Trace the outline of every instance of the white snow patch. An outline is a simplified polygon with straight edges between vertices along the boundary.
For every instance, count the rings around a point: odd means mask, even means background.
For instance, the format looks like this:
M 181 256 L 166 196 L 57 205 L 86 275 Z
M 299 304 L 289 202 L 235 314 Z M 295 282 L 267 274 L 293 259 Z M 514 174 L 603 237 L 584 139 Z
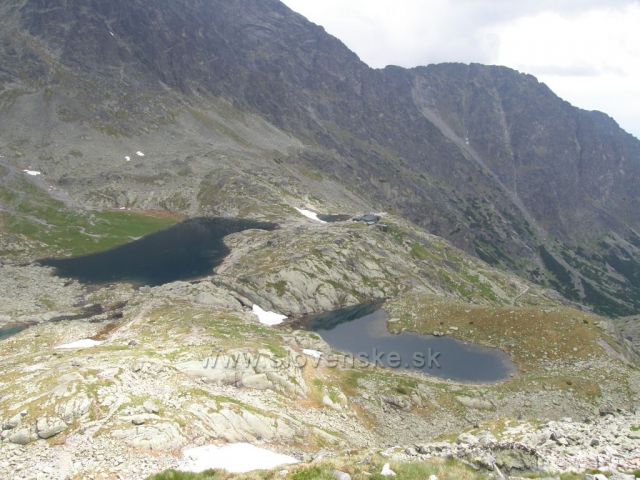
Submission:
M 269 470 L 279 466 L 299 463 L 296 458 L 281 454 L 246 443 L 234 443 L 222 446 L 210 445 L 185 449 L 183 453 L 183 459 L 177 469 L 184 471 L 198 473 L 211 469 L 221 469 L 231 473 L 244 473 L 256 470 Z
M 383 476 L 396 476 L 396 474 L 392 469 L 391 471 L 390 464 L 388 463 L 384 464 L 384 465 L 380 474 Z
M 28 175 L 33 176 L 37 176 L 41 175 L 41 172 L 39 171 L 25 169 L 25 170 L 22 171 Z
M 132 159 L 131 158 L 130 156 L 126 156 L 124 157 L 127 162 L 128 162 Z
M 312 211 L 306 209 L 302 209 L 295 207 L 298 212 L 304 216 L 308 218 L 316 221 L 322 223 L 328 223 L 318 218 L 318 214 Z
M 252 312 L 258 317 L 259 322 L 265 325 L 272 326 L 280 324 L 288 317 L 271 311 L 266 311 L 259 306 L 254 304 L 252 308 Z
M 61 345 L 54 347 L 57 349 L 77 349 L 90 348 L 101 344 L 104 342 L 90 339 L 84 339 L 74 342 L 70 343 Z
M 303 349 L 303 353 L 306 355 L 319 359 L 322 355 L 322 352 L 316 350 L 310 349 Z
M 136 155 L 140 157 L 144 157 L 145 155 L 142 151 L 138 151 L 137 150 Z

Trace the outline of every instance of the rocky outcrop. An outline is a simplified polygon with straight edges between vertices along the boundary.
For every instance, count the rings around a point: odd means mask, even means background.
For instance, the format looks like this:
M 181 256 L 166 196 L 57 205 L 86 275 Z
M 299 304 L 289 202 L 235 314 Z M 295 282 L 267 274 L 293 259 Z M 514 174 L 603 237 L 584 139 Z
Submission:
M 162 422 L 151 425 L 141 425 L 134 428 L 122 430 L 115 430 L 112 434 L 113 438 L 121 439 L 132 447 L 157 451 L 168 451 L 175 450 L 184 445 L 186 441 L 181 432 L 180 428 L 175 423 Z
M 20 427 L 10 432 L 6 437 L 9 442 L 20 445 L 25 445 L 39 438 L 32 428 L 26 427 Z
M 223 354 L 212 356 L 200 362 L 194 361 L 185 362 L 177 365 L 178 369 L 193 377 L 205 379 L 210 382 L 263 390 L 268 389 L 300 396 L 304 395 L 307 389 L 301 370 L 300 354 L 289 349 L 285 349 L 282 357 L 275 356 L 271 351 L 263 350 L 256 352 L 250 352 L 242 350 L 233 351 Z
M 244 441 L 246 442 L 284 440 L 290 439 L 297 433 L 283 419 L 266 417 L 247 410 L 240 410 L 224 407 L 217 411 L 211 411 L 203 405 L 193 404 L 187 410 L 196 417 L 200 429 L 206 432 L 213 438 L 234 442 Z
M 223 309 L 236 310 L 241 308 L 241 304 L 230 291 L 219 287 L 209 281 L 205 281 L 194 283 L 182 281 L 176 281 L 164 285 L 155 287 L 154 292 L 159 296 L 166 298 L 173 298 L 183 300 L 188 299 L 198 304 L 214 309 Z
M 392 233 L 366 227 L 355 227 L 350 224 L 313 225 L 304 226 L 290 226 L 270 233 L 268 241 L 256 242 L 256 238 L 236 237 L 228 239 L 233 252 L 220 267 L 213 281 L 265 308 L 294 317 L 312 313 L 320 313 L 359 303 L 393 297 L 409 290 L 459 297 L 462 292 L 473 292 L 478 302 L 509 302 L 524 290 L 530 294 L 520 300 L 527 302 L 534 294 L 553 302 L 547 292 L 532 286 L 516 285 L 522 280 L 516 280 L 481 263 L 433 236 L 424 234 L 409 225 L 397 226 Z M 247 272 L 261 272 L 257 276 Z
M 43 439 L 47 439 L 56 435 L 62 432 L 67 429 L 67 425 L 61 418 L 55 417 L 44 417 L 37 420 L 36 425 L 36 432 L 39 438 Z
M 27 412 L 22 412 L 15 415 L 2 424 L 2 431 L 5 431 L 12 430 L 18 427 L 22 422 L 23 417 L 27 416 Z
M 51 276 L 51 269 L 35 265 L 23 265 L 19 266 L 5 263 L 0 260 L 0 328 L 7 324 L 32 324 L 50 320 L 77 311 L 76 305 L 80 301 L 82 292 L 79 284 L 75 282 L 69 282 L 65 279 Z M 0 228 L 0 238 L 4 237 Z
M 480 410 L 491 410 L 495 408 L 493 404 L 490 401 L 479 398 L 470 397 L 466 396 L 457 396 L 456 400 L 465 407 Z
M 609 416 L 600 420 L 581 422 L 568 419 L 556 422 L 549 422 L 539 426 L 527 423 L 514 425 L 506 428 L 497 438 L 490 431 L 482 431 L 475 433 L 466 432 L 459 435 L 456 443 L 440 442 L 418 445 L 399 454 L 415 458 L 449 457 L 462 460 L 480 469 L 494 471 L 496 467 L 503 473 L 514 475 L 529 472 L 554 472 L 583 471 L 587 469 L 621 471 L 633 471 L 640 468 L 640 437 L 630 426 L 640 423 L 640 416 L 636 413 L 630 412 Z
M 59 417 L 66 423 L 71 423 L 75 420 L 82 417 L 88 413 L 91 407 L 92 401 L 86 394 L 80 394 L 65 401 L 58 403 L 56 407 L 56 411 Z

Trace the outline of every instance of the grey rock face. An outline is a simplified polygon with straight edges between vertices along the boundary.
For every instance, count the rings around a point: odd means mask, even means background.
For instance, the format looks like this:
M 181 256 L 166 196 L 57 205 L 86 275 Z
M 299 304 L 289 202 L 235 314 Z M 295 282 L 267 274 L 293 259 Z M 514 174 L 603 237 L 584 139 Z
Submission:
M 288 350 L 288 357 L 283 359 L 275 358 L 271 352 L 267 351 L 254 352 L 239 351 L 227 353 L 202 362 L 192 361 L 179 364 L 178 368 L 191 376 L 204 378 L 208 381 L 216 383 L 240 386 L 262 390 L 268 389 L 302 395 L 307 389 L 300 367 L 296 364 L 294 352 Z
M 172 423 L 159 423 L 152 425 L 144 425 L 131 429 L 114 431 L 112 435 L 116 438 L 121 438 L 128 444 L 133 447 L 161 451 L 167 451 L 174 450 L 181 447 L 185 443 L 185 439 L 177 426 Z
M 479 442 L 477 437 L 469 433 L 464 433 L 460 435 L 459 434 L 457 441 L 459 443 L 465 445 L 473 446 L 477 444 Z
M 272 441 L 273 440 L 290 438 L 295 435 L 294 429 L 281 419 L 273 419 L 247 411 L 238 411 L 225 407 L 215 412 L 211 412 L 202 405 L 192 405 L 188 410 L 200 420 L 214 438 L 224 439 L 229 442 L 238 442 L 243 441 L 254 442 L 258 440 Z
M 239 302 L 229 295 L 228 292 L 224 292 L 217 289 L 210 289 L 210 290 L 199 293 L 195 296 L 195 301 L 201 304 L 209 306 L 213 306 L 232 309 L 240 307 Z
M 37 439 L 37 436 L 33 430 L 24 426 L 23 428 L 19 428 L 11 432 L 8 437 L 8 441 L 15 444 L 21 445 L 25 445 Z
M 85 394 L 80 394 L 70 399 L 59 404 L 56 409 L 57 414 L 64 422 L 69 423 L 73 422 L 75 419 L 80 418 L 88 413 L 91 406 L 91 401 Z
M 67 429 L 66 423 L 61 419 L 57 417 L 45 417 L 37 420 L 36 425 L 36 432 L 39 438 L 46 439 L 50 438 L 62 432 Z
M 17 428 L 21 423 L 24 416 L 22 413 L 19 413 L 14 416 L 2 425 L 2 429 L 5 430 L 11 430 Z
M 479 444 L 483 446 L 488 446 L 497 442 L 496 438 L 491 432 L 487 431 L 482 431 L 484 432 L 480 432 L 477 436 Z
M 539 458 L 535 452 L 524 448 L 513 448 L 509 449 L 502 449 L 495 453 L 495 464 L 504 471 L 510 472 L 515 471 L 536 471 L 539 467 Z

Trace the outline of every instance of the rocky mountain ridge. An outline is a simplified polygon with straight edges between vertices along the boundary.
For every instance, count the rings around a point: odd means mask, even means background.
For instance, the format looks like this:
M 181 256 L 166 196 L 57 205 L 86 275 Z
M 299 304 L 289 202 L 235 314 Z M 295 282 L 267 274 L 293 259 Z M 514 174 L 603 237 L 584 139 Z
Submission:
M 0 360 L 7 373 L 0 378 L 0 475 L 16 478 L 141 478 L 182 464 L 184 448 L 243 441 L 294 454 L 302 465 L 264 474 L 265 478 L 381 479 L 380 471 L 396 470 L 399 478 L 515 478 L 548 475 L 582 479 L 589 468 L 619 479 L 637 470 L 640 387 L 637 316 L 640 306 L 640 201 L 636 190 L 640 168 L 640 143 L 603 114 L 574 109 L 534 78 L 503 67 L 454 64 L 373 70 L 336 39 L 275 0 L 2 0 L 0 6 Z M 384 300 L 388 332 L 442 336 L 504 351 L 518 371 L 495 384 L 467 384 L 402 370 L 331 365 L 345 356 L 291 320 L 373 300 Z M 253 229 L 229 234 L 220 242 L 227 256 L 204 276 L 150 287 L 119 282 L 87 283 L 58 275 L 38 259 L 95 254 L 199 216 L 243 218 L 278 224 L 274 230 Z M 254 313 L 254 306 L 291 317 L 283 325 L 266 326 Z M 368 225 L 350 218 L 377 211 L 381 222 Z M 322 214 L 337 215 L 339 221 L 326 223 Z
M 87 2 L 3 1 L 3 60 L 2 93 L 3 151 L 31 159 L 80 201 L 115 206 L 130 201 L 192 213 L 206 213 L 223 200 L 203 193 L 233 171 L 234 181 L 253 189 L 257 181 L 274 183 L 290 174 L 302 178 L 302 190 L 316 193 L 323 182 L 333 184 L 331 192 L 320 197 L 325 204 L 346 200 L 348 206 L 367 204 L 394 211 L 485 260 L 559 290 L 566 297 L 615 315 L 636 313 L 638 306 L 638 196 L 634 189 L 639 177 L 640 143 L 603 114 L 574 109 L 533 78 L 502 67 L 444 64 L 407 70 L 396 67 L 371 70 L 337 40 L 276 1 L 154 2 Z M 104 155 L 114 154 L 112 144 L 132 140 L 143 148 L 162 145 L 162 156 L 171 162 L 165 168 L 157 157 L 153 175 L 143 166 L 134 178 L 122 174 L 120 165 L 104 164 Z M 95 187 L 104 183 L 105 175 L 128 187 L 103 188 L 98 200 Z M 77 146 L 63 151 L 52 139 L 67 137 Z M 179 188 L 172 176 L 179 171 L 190 172 Z M 256 160 L 261 170 L 270 170 L 269 177 L 257 180 Z M 85 177 L 67 175 L 79 166 Z M 259 199 L 270 193 L 257 190 L 251 197 Z M 123 198 L 124 191 L 137 192 L 136 197 Z M 151 195 L 147 181 L 160 188 Z

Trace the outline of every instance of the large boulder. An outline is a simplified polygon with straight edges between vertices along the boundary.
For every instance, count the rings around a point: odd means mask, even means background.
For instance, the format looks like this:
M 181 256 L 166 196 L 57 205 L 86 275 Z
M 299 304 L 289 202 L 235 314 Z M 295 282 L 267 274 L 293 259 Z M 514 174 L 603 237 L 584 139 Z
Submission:
M 36 440 L 38 437 L 34 430 L 28 427 L 22 427 L 12 431 L 7 438 L 9 442 L 20 445 L 25 445 L 31 442 Z
M 273 384 L 265 373 L 258 373 L 260 374 L 246 375 L 242 377 L 240 382 L 242 386 L 258 390 L 262 390 L 273 389 Z
M 143 408 L 147 414 L 157 414 L 160 412 L 160 408 L 157 403 L 152 400 L 148 399 L 150 400 L 146 400 L 143 404 Z
M 89 397 L 84 394 L 80 394 L 58 404 L 56 408 L 56 412 L 57 416 L 64 420 L 67 424 L 71 423 L 76 419 L 81 418 L 89 412 L 92 403 Z
M 539 456 L 533 451 L 526 448 L 510 448 L 506 448 L 496 449 L 494 453 L 495 457 L 495 464 L 502 470 L 508 472 L 518 471 L 522 472 L 531 471 L 537 471 L 539 468 Z
M 460 434 L 457 439 L 457 443 L 462 445 L 473 446 L 477 445 L 479 443 L 479 439 L 474 435 L 470 433 L 464 433 Z
M 11 430 L 16 428 L 21 425 L 22 420 L 26 414 L 26 412 L 22 412 L 15 415 L 8 420 L 2 424 L 2 430 Z
M 42 417 L 37 420 L 36 425 L 36 432 L 39 438 L 43 439 L 47 439 L 52 437 L 62 432 L 67 429 L 67 424 L 61 419 L 57 417 Z

